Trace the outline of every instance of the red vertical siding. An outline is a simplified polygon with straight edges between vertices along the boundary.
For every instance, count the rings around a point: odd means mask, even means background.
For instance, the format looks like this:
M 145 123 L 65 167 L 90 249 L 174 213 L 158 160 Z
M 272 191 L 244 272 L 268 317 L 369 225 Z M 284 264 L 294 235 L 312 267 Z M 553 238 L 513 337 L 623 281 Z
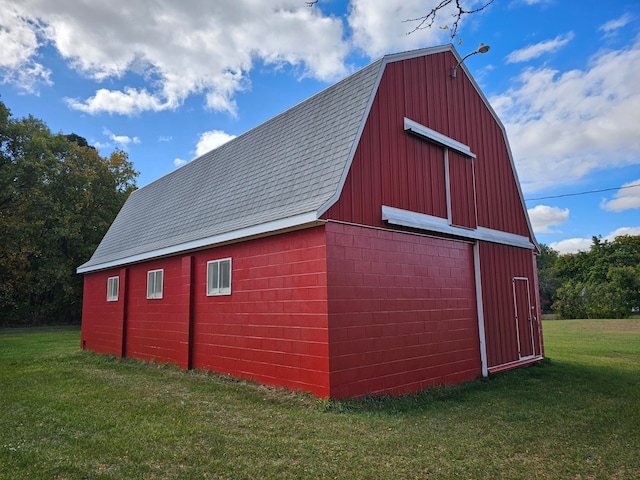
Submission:
M 520 357 L 526 357 L 534 355 L 535 348 L 534 343 L 533 320 L 531 314 L 531 303 L 529 284 L 531 279 L 513 278 L 514 305 L 519 341 L 519 353 Z
M 541 346 L 539 310 L 535 288 L 533 264 L 531 251 L 507 246 L 480 242 L 480 259 L 484 314 L 488 367 L 491 368 L 520 360 L 518 349 L 518 335 L 515 318 L 515 307 L 513 297 L 513 277 L 529 278 L 529 292 L 534 309 L 532 313 L 533 317 L 535 355 L 542 355 Z
M 477 221 L 475 195 L 474 170 L 474 165 L 473 160 L 455 152 L 450 150 L 448 152 L 449 175 L 451 188 L 450 194 L 451 198 L 451 224 L 453 225 L 471 229 L 477 228 Z
M 83 312 L 82 319 L 81 348 L 90 350 L 100 353 L 122 355 L 122 345 L 123 323 L 125 316 L 125 300 L 126 278 L 127 269 L 119 269 L 100 272 L 85 275 L 84 280 Z M 118 301 L 107 302 L 107 287 L 108 277 L 119 276 L 119 290 Z
M 537 319 L 537 329 L 538 327 L 537 337 L 539 341 L 539 349 L 533 353 L 544 356 L 544 338 L 542 334 L 542 328 L 541 324 L 542 316 L 542 311 L 539 292 L 540 292 L 539 283 L 539 278 L 537 274 L 538 270 L 537 265 L 537 255 L 532 255 L 532 271 L 536 273 L 535 278 L 533 289 L 535 296 L 533 300 L 533 304 L 537 309 L 538 318 Z
M 417 391 L 429 386 L 472 379 L 481 374 L 473 263 L 473 246 L 467 243 L 367 228 L 329 223 L 327 227 L 327 255 L 329 286 L 329 341 L 331 369 L 331 397 L 339 398 L 380 393 L 398 394 Z
M 466 75 L 460 74 L 454 81 L 448 74 L 457 61 L 450 52 L 446 52 L 387 64 L 384 71 L 339 201 L 326 212 L 323 218 L 340 220 L 367 225 L 382 226 L 380 206 L 385 205 L 441 217 L 447 218 L 443 148 L 412 136 L 404 131 L 403 120 L 406 117 L 469 146 L 477 156 L 475 162 L 477 225 L 530 237 L 529 230 L 502 130 Z M 467 194 L 469 187 L 457 181 L 468 182 L 470 177 L 466 174 L 456 178 L 452 189 Z M 470 225 L 472 214 L 468 210 L 463 217 L 463 226 Z M 455 201 L 466 201 L 457 197 Z
M 194 293 L 193 366 L 256 380 L 263 383 L 308 391 L 322 397 L 329 396 L 328 374 L 327 287 L 324 226 L 198 252 L 195 256 L 194 276 L 197 287 Z M 206 261 L 232 257 L 232 294 L 228 296 L 206 296 Z

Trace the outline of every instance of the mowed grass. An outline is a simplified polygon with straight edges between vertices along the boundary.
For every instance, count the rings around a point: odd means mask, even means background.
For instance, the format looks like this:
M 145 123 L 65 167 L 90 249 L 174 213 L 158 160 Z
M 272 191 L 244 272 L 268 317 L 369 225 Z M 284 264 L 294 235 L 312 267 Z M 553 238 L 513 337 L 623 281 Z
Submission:
M 640 319 L 629 320 L 547 321 L 544 325 L 547 359 L 543 363 L 452 387 L 441 387 L 398 398 L 365 398 L 355 401 L 322 401 L 309 396 L 197 371 L 181 371 L 174 367 L 94 354 L 79 350 L 79 329 L 59 328 L 0 330 L 0 479 L 167 479 L 248 478 L 431 479 L 458 478 L 469 479 L 635 479 L 640 478 Z

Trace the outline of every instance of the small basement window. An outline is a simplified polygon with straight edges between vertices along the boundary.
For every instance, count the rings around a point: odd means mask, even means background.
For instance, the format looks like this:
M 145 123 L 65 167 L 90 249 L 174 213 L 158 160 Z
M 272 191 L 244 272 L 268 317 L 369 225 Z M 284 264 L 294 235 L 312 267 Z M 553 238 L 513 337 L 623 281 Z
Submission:
M 216 260 L 207 262 L 207 296 L 227 295 L 231 295 L 231 258 Z
M 119 276 L 109 277 L 107 285 L 107 301 L 118 301 L 119 281 Z
M 158 270 L 148 271 L 147 294 L 147 299 L 161 299 L 163 296 L 163 270 L 162 269 Z

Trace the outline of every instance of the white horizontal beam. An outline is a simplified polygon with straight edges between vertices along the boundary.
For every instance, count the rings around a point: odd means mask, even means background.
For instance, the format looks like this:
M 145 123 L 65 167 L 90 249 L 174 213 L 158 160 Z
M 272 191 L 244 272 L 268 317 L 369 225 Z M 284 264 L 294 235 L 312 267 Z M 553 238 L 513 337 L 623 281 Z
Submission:
M 427 139 L 451 149 L 471 158 L 476 158 L 476 155 L 471 151 L 470 147 L 447 136 L 409 119 L 405 117 L 404 120 L 404 130 L 412 133 L 416 135 Z
M 427 231 L 451 235 L 467 239 L 484 241 L 533 250 L 534 246 L 530 241 L 528 237 L 483 227 L 472 229 L 463 228 L 450 225 L 446 219 L 411 211 L 396 208 L 382 205 L 382 220 L 391 224 L 414 228 Z

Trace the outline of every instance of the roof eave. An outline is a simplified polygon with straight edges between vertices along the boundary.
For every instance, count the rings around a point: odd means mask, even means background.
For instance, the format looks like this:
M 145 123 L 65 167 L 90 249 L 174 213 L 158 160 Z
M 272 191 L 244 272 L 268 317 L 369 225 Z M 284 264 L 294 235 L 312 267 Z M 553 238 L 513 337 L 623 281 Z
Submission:
M 324 219 L 319 221 L 317 213 L 314 211 L 270 222 L 200 239 L 160 249 L 150 251 L 110 261 L 93 264 L 89 261 L 77 268 L 77 273 L 82 274 L 122 267 L 128 265 L 156 259 L 214 247 L 246 240 L 266 236 L 317 226 L 325 223 Z

